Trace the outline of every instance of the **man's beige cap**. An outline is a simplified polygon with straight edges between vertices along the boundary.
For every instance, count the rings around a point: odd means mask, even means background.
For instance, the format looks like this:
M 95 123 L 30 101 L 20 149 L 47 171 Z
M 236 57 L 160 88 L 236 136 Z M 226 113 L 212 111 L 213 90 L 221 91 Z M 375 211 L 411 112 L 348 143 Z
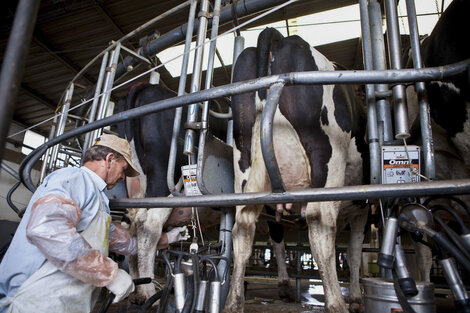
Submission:
M 108 147 L 121 154 L 125 159 L 129 165 L 125 172 L 125 176 L 133 177 L 137 176 L 141 174 L 137 169 L 138 167 L 133 163 L 132 158 L 132 151 L 129 142 L 126 140 L 110 134 L 103 134 L 96 141 L 95 145 L 99 145 Z

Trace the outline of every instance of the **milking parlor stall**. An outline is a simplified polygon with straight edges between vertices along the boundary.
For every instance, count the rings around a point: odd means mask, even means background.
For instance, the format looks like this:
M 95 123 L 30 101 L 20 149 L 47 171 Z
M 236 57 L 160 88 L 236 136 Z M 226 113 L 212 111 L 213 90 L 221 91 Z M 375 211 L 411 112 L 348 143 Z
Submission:
M 2 11 L 0 107 L 1 113 L 0 254 L 3 259 L 36 189 L 50 173 L 65 167 L 81 167 L 84 154 L 104 134 L 114 134 L 129 141 L 142 175 L 122 180 L 107 192 L 112 219 L 134 235 L 137 249 L 129 257 L 110 252 L 109 257 L 132 276 L 136 291 L 114 304 L 114 294 L 103 288 L 91 312 L 392 312 L 470 312 L 470 197 L 470 137 L 469 111 L 470 99 L 469 0 L 199 0 L 179 1 L 83 0 L 7 0 Z M 156 249 L 165 232 L 170 246 Z

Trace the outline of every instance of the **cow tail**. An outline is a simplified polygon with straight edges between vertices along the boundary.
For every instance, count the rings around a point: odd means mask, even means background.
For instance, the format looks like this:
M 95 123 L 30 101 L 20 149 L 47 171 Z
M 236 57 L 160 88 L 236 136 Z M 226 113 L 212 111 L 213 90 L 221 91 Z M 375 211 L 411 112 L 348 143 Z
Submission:
M 273 28 L 265 28 L 260 34 L 258 38 L 257 47 L 257 78 L 264 77 L 270 74 L 269 70 L 270 62 L 270 55 L 273 47 L 276 43 L 284 38 L 280 32 Z M 261 100 L 266 99 L 266 90 L 260 90 L 258 94 Z

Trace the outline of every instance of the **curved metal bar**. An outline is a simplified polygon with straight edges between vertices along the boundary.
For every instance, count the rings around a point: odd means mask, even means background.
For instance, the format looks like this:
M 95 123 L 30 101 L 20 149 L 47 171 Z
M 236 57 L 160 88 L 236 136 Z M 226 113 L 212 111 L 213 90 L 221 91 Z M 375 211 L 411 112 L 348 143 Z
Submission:
M 264 161 L 267 169 L 271 184 L 272 190 L 275 193 L 282 193 L 286 191 L 280 172 L 275 155 L 273 140 L 273 121 L 284 85 L 283 83 L 277 83 L 272 85 L 269 89 L 265 107 L 262 113 L 260 129 L 261 143 L 261 147 Z
M 22 181 L 28 189 L 34 192 L 35 188 L 30 178 L 30 173 L 34 164 L 48 148 L 67 139 L 87 132 L 123 121 L 164 110 L 171 109 L 192 103 L 215 99 L 222 97 L 264 89 L 275 83 L 296 84 L 355 84 L 411 82 L 421 81 L 442 80 L 468 71 L 470 67 L 470 59 L 453 64 L 439 67 L 418 69 L 409 69 L 378 71 L 318 71 L 287 73 L 278 75 L 274 75 L 217 87 L 152 103 L 113 115 L 75 129 L 53 139 L 42 145 L 25 157 L 19 168 L 19 173 Z
M 110 207 L 116 210 L 124 210 L 127 208 L 147 208 L 189 206 L 219 207 L 222 206 L 226 207 L 238 205 L 250 205 L 307 202 L 331 201 L 374 199 L 386 197 L 414 197 L 425 196 L 433 194 L 443 195 L 448 194 L 461 194 L 470 193 L 470 179 L 457 180 L 435 181 L 416 183 L 376 185 L 367 185 L 351 186 L 328 188 L 317 188 L 301 190 L 297 190 L 283 193 L 274 193 L 264 192 L 236 194 L 225 194 L 209 195 L 186 197 L 167 197 L 132 199 L 122 199 L 110 200 Z

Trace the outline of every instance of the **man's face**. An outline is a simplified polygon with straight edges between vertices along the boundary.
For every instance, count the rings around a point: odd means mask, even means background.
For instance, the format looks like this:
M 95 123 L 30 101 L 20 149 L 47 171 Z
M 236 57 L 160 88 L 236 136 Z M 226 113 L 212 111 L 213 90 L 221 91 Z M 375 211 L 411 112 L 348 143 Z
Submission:
M 124 180 L 125 178 L 125 174 L 124 174 L 128 166 L 128 165 L 127 161 L 123 158 L 117 159 L 112 155 L 108 155 L 106 160 L 108 165 L 108 170 L 107 175 L 105 181 L 107 184 L 107 189 L 112 189 L 119 181 L 120 180 Z

